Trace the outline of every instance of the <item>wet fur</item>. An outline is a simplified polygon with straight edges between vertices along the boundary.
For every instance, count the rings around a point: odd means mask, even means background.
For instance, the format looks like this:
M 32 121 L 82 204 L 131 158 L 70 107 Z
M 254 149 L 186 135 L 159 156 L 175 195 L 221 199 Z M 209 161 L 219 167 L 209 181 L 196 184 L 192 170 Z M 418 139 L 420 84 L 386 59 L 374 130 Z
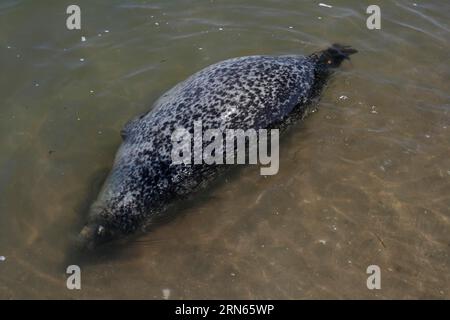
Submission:
M 100 193 L 99 197 L 93 205 L 88 224 L 101 225 L 114 231 L 115 236 L 134 233 L 152 226 L 162 219 L 167 212 L 167 208 L 177 200 L 188 197 L 201 188 L 209 185 L 218 175 L 230 166 L 224 165 L 171 165 L 171 134 L 178 127 L 191 129 L 195 120 L 202 120 L 204 129 L 266 129 L 277 128 L 283 131 L 293 123 L 303 119 L 311 110 L 312 102 L 318 97 L 332 70 L 356 51 L 348 47 L 335 44 L 328 49 L 308 56 L 293 55 L 287 56 L 251 56 L 226 60 L 207 67 L 177 85 L 159 98 L 149 112 L 127 123 L 121 133 L 124 140 L 116 156 L 114 166 Z

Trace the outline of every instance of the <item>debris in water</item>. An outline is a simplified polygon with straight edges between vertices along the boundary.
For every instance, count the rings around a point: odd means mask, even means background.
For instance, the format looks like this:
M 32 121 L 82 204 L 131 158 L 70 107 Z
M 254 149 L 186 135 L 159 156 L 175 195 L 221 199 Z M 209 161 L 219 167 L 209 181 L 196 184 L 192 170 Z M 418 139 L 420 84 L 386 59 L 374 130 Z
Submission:
M 84 62 L 85 59 L 83 58 L 78 59 L 82 62 Z
M 223 31 L 223 28 L 221 27 L 220 26 L 219 31 Z
M 324 245 L 328 242 L 326 240 L 318 240 L 319 243 Z
M 81 39 L 82 42 L 85 42 L 86 41 L 86 37 L 84 36 L 82 36 Z
M 341 100 L 346 100 L 349 98 L 345 95 L 342 95 L 338 98 Z
M 372 108 L 371 113 L 375 114 L 379 113 L 376 111 L 376 106 L 372 105 L 371 108 L 371 110 Z
M 4 256 L 0 256 L 0 262 L 6 261 L 6 257 Z
M 332 8 L 332 6 L 327 4 L 321 3 L 320 3 L 317 5 L 328 8 Z
M 154 25 L 159 26 L 159 23 L 157 22 L 154 23 L 156 24 Z
M 163 297 L 163 299 L 168 300 L 170 296 L 171 292 L 171 290 L 169 289 L 162 289 Z

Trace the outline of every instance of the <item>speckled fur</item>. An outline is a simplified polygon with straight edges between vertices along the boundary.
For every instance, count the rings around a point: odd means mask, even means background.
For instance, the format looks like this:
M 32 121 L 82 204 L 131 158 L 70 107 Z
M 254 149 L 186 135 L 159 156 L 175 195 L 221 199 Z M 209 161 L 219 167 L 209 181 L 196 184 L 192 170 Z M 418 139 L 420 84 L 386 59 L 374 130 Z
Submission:
M 166 206 L 178 198 L 190 194 L 216 177 L 217 173 L 221 171 L 220 166 L 202 165 L 171 165 L 171 134 L 177 127 L 192 128 L 195 120 L 202 120 L 203 129 L 241 129 L 280 128 L 296 119 L 304 117 L 311 102 L 322 86 L 324 79 L 318 79 L 322 66 L 317 55 L 306 56 L 251 56 L 232 59 L 220 62 L 205 68 L 174 87 L 157 100 L 150 112 L 131 121 L 123 128 L 122 135 L 124 140 L 117 154 L 112 172 L 105 183 L 98 199 L 92 207 L 89 223 L 103 226 L 121 234 L 128 234 L 152 224 L 152 220 L 165 213 Z

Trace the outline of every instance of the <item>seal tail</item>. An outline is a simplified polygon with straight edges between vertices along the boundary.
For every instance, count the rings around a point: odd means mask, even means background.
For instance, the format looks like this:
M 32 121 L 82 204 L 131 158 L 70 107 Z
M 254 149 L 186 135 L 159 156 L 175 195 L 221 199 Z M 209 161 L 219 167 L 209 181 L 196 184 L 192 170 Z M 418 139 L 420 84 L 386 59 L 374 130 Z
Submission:
M 350 47 L 350 46 L 338 44 L 333 44 L 332 46 L 325 50 L 315 53 L 311 55 L 317 58 L 317 62 L 321 65 L 328 68 L 335 68 L 339 67 L 341 63 L 345 60 L 350 60 L 349 56 L 353 54 L 358 52 L 357 50 Z
M 325 50 L 314 53 L 309 56 L 315 63 L 316 65 L 314 73 L 315 73 L 315 80 L 312 87 L 311 92 L 311 99 L 318 97 L 324 86 L 327 80 L 333 72 L 333 69 L 338 68 L 345 59 L 350 60 L 349 56 L 357 52 L 357 50 L 350 47 L 350 46 L 338 44 L 333 44 L 332 46 Z

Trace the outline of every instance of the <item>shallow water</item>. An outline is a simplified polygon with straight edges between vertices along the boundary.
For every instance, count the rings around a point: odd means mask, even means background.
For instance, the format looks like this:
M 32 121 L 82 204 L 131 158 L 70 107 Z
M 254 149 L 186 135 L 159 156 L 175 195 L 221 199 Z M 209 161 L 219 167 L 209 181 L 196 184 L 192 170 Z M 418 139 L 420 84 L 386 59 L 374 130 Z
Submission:
M 33 1 L 3 0 L 0 6 L 0 252 L 0 298 L 291 298 L 450 298 L 450 65 L 449 4 L 442 1 L 383 1 L 381 30 L 366 29 L 366 3 L 359 1 L 326 1 L 332 8 L 320 6 L 318 1 L 94 1 L 77 1 L 82 11 L 82 31 L 70 31 L 65 28 L 66 4 L 59 1 Z M 129 243 L 98 251 L 94 256 L 81 258 L 71 253 L 70 241 L 80 228 L 89 203 L 95 197 L 121 141 L 119 131 L 127 120 L 147 110 L 159 95 L 184 78 L 207 65 L 231 57 L 255 54 L 309 54 L 335 42 L 350 44 L 360 51 L 336 73 L 325 90 L 316 112 L 284 136 L 280 149 L 280 172 L 264 179 L 255 165 L 231 175 L 180 212 L 177 219 Z M 65 269 L 70 264 L 80 264 L 82 271 L 82 290 L 67 290 Z M 366 268 L 373 263 L 381 268 L 381 290 L 366 289 Z

